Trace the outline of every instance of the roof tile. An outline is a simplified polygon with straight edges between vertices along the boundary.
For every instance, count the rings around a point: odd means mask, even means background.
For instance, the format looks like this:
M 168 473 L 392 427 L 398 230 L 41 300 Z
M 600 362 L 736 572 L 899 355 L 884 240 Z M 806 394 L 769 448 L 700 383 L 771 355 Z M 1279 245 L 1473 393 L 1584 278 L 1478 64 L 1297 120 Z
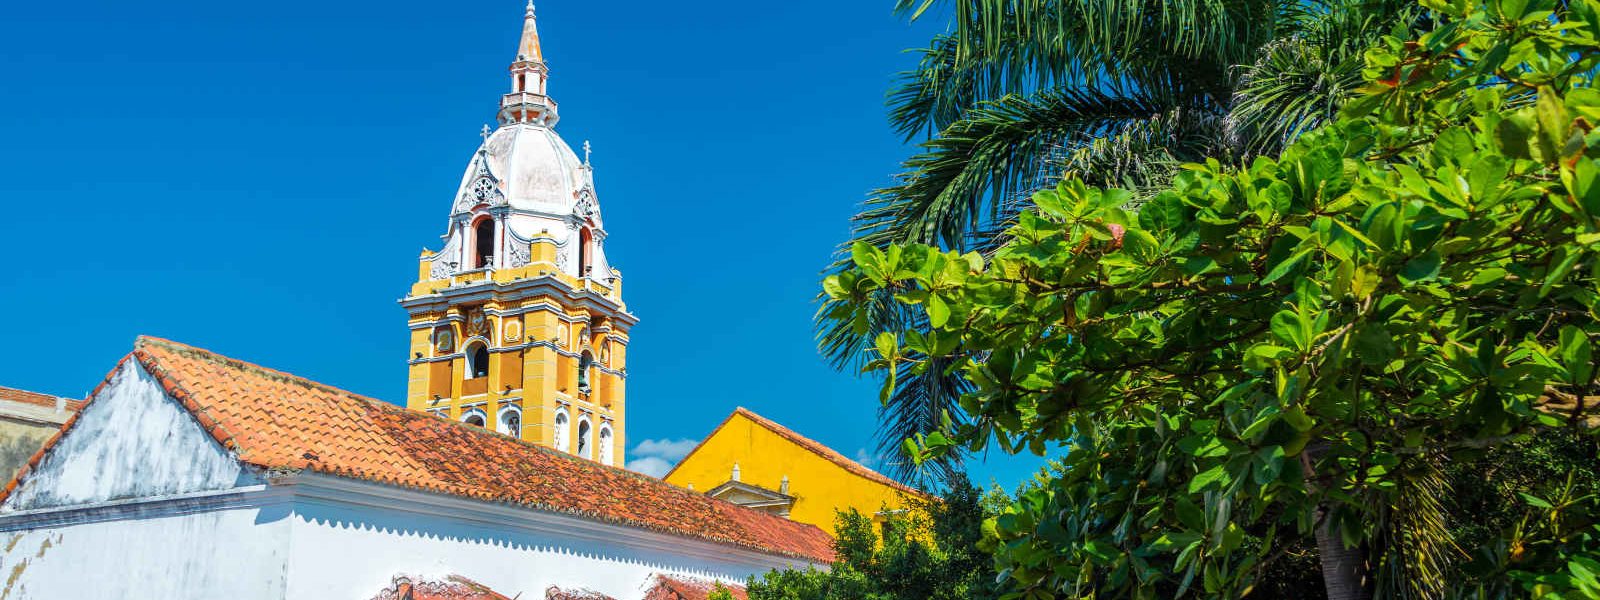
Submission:
M 656 576 L 654 584 L 647 592 L 642 600 L 708 600 L 711 592 L 717 588 L 718 583 L 706 580 L 661 574 Z M 747 600 L 747 592 L 744 586 L 723 584 L 722 588 L 726 590 L 737 600 Z
M 299 469 L 575 515 L 820 562 L 832 562 L 832 538 L 815 527 L 707 497 L 640 474 L 600 464 L 472 426 L 432 416 L 171 341 L 142 336 L 131 355 L 163 385 L 219 443 L 237 452 L 241 461 L 266 469 Z M 23 469 L 0 496 L 2 502 L 29 469 Z M 29 463 L 36 465 L 48 446 Z

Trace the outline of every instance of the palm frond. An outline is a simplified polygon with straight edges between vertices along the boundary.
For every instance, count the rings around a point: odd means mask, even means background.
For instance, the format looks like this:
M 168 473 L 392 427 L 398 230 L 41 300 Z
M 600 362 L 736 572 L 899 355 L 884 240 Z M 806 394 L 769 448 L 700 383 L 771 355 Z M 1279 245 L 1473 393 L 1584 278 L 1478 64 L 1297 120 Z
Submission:
M 1043 90 L 1068 87 L 1077 89 L 1111 87 L 1133 89 L 1180 77 L 1194 91 L 1224 98 L 1231 87 L 1231 66 L 1250 58 L 1255 47 L 1269 39 L 1278 27 L 1279 3 L 1263 0 L 1220 2 L 1213 0 L 971 0 L 955 3 L 952 33 L 935 37 L 914 70 L 901 73 L 889 96 L 892 125 L 909 139 L 943 130 L 980 105 L 1011 95 L 1031 96 Z M 921 11 L 930 4 L 901 0 L 896 6 L 901 13 Z
M 1419 11 L 1407 3 L 1369 0 L 1334 0 L 1322 2 L 1298 4 L 1292 19 L 1297 31 L 1263 46 L 1254 62 L 1241 67 L 1229 121 L 1229 137 L 1238 141 L 1250 155 L 1277 151 L 1304 133 L 1333 120 L 1344 103 L 1362 83 L 1363 52 L 1397 24 L 1417 24 Z
M 1383 497 L 1372 503 L 1380 508 L 1374 524 L 1378 531 L 1379 546 L 1375 555 L 1377 563 L 1372 570 L 1375 582 L 1375 600 L 1438 600 L 1445 596 L 1451 566 L 1462 553 L 1452 537 L 1444 501 L 1451 496 L 1451 484 L 1437 460 L 1430 457 L 1419 457 L 1409 461 L 1398 472 L 1400 485 L 1390 492 L 1373 492 Z
M 878 191 L 856 217 L 855 240 L 879 246 L 895 243 L 926 243 L 954 249 L 965 248 L 966 237 L 1001 218 L 1007 198 L 1044 187 L 1057 175 L 1058 153 L 1069 140 L 1085 140 L 1115 134 L 1130 124 L 1145 121 L 1193 103 L 1193 97 L 1161 87 L 1147 87 L 1134 91 L 1066 90 L 1043 93 L 1033 97 L 1009 96 L 983 106 L 921 146 L 923 152 L 905 162 L 906 170 L 898 185 Z M 1203 102 L 1190 108 L 1204 110 L 1210 108 Z

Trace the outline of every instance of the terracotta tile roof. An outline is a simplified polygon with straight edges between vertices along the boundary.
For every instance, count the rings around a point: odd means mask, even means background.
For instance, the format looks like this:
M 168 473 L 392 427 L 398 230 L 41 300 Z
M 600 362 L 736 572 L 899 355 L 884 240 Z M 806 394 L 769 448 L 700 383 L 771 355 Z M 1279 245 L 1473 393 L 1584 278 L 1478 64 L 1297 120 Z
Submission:
M 45 394 L 18 389 L 0 386 L 0 400 L 24 403 L 39 406 L 52 408 L 56 406 L 57 397 Z M 65 404 L 68 411 L 78 411 L 85 401 L 79 400 L 67 399 Z
M 550 586 L 545 593 L 545 600 L 616 600 L 615 598 L 600 593 L 582 589 L 574 590 L 564 590 L 555 586 Z
M 246 463 L 268 469 L 299 469 L 562 513 L 816 561 L 832 562 L 832 538 L 820 529 L 687 491 L 650 477 L 607 466 L 457 422 L 420 413 L 280 372 L 165 340 L 141 336 L 129 358 L 138 361 L 219 442 Z M 0 494 L 1 503 L 63 433 L 57 433 Z M 62 429 L 69 432 L 78 415 L 74 415 Z
M 666 575 L 657 575 L 654 584 L 647 592 L 642 600 L 707 600 L 717 584 L 711 581 Z M 737 585 L 723 584 L 722 586 L 737 600 L 747 600 L 748 596 L 745 587 Z
M 918 497 L 926 497 L 925 493 L 886 476 L 846 457 L 829 447 L 799 434 L 779 424 L 742 407 L 738 407 L 721 424 L 674 467 L 673 471 L 687 462 L 687 458 L 693 454 L 736 416 L 743 416 L 766 429 L 856 475 Z M 663 479 L 671 478 L 671 471 Z
M 374 596 L 371 600 L 513 600 L 496 592 L 483 585 L 458 575 L 450 575 L 444 581 L 428 580 L 415 581 L 405 576 L 395 576 L 391 587 Z

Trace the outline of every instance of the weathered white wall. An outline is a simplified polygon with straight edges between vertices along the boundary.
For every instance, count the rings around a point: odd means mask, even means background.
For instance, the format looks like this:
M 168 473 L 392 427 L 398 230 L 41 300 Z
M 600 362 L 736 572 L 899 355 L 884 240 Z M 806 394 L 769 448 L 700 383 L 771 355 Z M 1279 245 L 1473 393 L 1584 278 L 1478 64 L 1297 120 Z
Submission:
M 224 489 L 255 482 L 255 478 L 223 450 L 176 401 L 168 397 L 158 382 L 131 359 L 83 410 L 69 435 L 64 436 L 0 509 L 0 514 L 21 510 L 88 504 L 116 500 Z
M 457 515 L 433 515 L 369 507 L 337 506 L 297 502 L 293 519 L 287 597 L 306 600 L 370 598 L 390 585 L 396 573 L 441 580 L 452 574 L 464 576 L 511 597 L 542 598 L 548 586 L 591 590 L 624 600 L 636 600 L 644 595 L 641 587 L 654 573 L 673 573 L 743 583 L 748 576 L 769 570 L 729 556 L 721 560 L 661 549 L 642 549 L 617 541 L 586 539 L 533 531 Z
M 88 522 L 36 530 L 0 533 L 0 598 L 7 600 L 128 599 L 144 598 L 168 600 L 283 600 L 288 527 L 281 508 L 276 516 L 271 509 L 234 509 L 150 518 Z

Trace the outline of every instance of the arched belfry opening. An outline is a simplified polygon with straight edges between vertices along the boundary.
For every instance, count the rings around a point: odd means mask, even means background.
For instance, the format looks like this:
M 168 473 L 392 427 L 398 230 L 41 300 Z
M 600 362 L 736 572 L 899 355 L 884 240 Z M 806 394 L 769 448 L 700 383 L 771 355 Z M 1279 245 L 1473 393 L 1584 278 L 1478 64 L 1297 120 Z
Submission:
M 582 354 L 579 361 L 577 378 L 579 391 L 586 393 L 590 391 L 590 372 L 594 362 L 593 354 L 586 349 Z
M 494 237 L 494 222 L 492 218 L 485 217 L 479 220 L 473 227 L 474 235 L 474 253 L 473 268 L 487 268 L 492 266 L 495 242 Z
M 588 277 L 592 275 L 593 249 L 593 234 L 590 227 L 587 226 L 580 228 L 578 252 L 579 277 Z
M 489 352 L 486 345 L 480 342 L 476 342 L 468 348 L 466 352 L 467 360 L 466 370 L 468 379 L 474 379 L 488 377 Z

